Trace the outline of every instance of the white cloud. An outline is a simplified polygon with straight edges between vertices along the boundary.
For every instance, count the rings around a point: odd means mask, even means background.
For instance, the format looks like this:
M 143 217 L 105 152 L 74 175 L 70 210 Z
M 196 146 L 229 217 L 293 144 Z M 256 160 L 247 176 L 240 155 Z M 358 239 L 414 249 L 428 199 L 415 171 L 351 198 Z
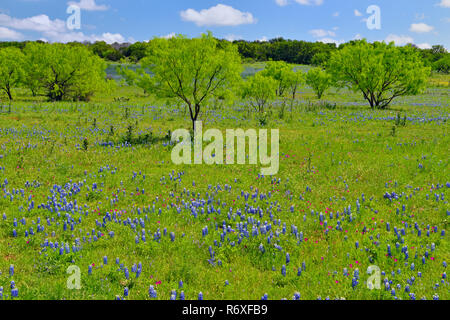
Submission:
M 89 11 L 103 11 L 108 10 L 108 6 L 104 5 L 97 5 L 95 2 L 95 0 L 80 0 L 79 2 L 71 1 L 68 2 L 68 5 L 75 5 L 79 7 L 84 10 Z
M 353 38 L 353 40 L 361 40 L 362 38 L 361 34 L 357 33 L 359 34 L 356 34 Z
M 334 12 L 332 16 L 334 17 L 338 17 L 340 14 L 340 12 L 335 12 L 335 14 Z
M 166 35 L 160 37 L 162 38 L 169 39 L 174 37 L 176 36 L 175 32 L 173 32 Z
M 227 5 L 219 4 L 215 6 L 208 9 L 204 9 L 199 12 L 193 9 L 188 9 L 180 13 L 181 17 L 184 21 L 194 22 L 198 26 L 236 26 L 244 24 L 251 24 L 256 22 L 256 20 L 251 13 L 247 12 L 242 12 Z
M 316 5 L 318 6 L 323 4 L 323 0 L 296 0 L 294 1 L 302 5 Z
M 280 6 L 286 6 L 288 3 L 288 1 L 286 0 L 275 0 L 276 4 Z
M 240 40 L 244 38 L 240 35 L 229 34 L 224 37 L 224 38 L 229 41 L 231 42 L 236 40 Z
M 438 5 L 442 7 L 449 8 L 450 8 L 450 0 L 441 0 L 441 1 Z
M 410 29 L 411 32 L 420 33 L 426 33 L 431 31 L 435 28 L 432 26 L 428 25 L 424 23 L 418 23 L 416 24 L 411 24 Z
M 104 41 L 109 44 L 116 42 L 120 43 L 124 43 L 125 39 L 122 35 L 117 33 L 113 34 L 108 32 L 101 35 L 97 35 L 93 34 L 89 35 L 86 35 L 82 32 L 61 32 L 63 33 L 55 32 L 45 33 L 50 42 L 59 42 L 64 43 L 77 41 L 75 42 L 82 42 L 87 41 L 89 42 Z
M 354 15 L 358 17 L 363 15 L 359 10 L 355 9 L 354 11 Z
M 48 16 L 44 14 L 22 19 L 11 17 L 5 14 L 0 14 L 0 26 L 3 26 L 16 29 L 22 30 L 26 30 L 42 32 L 60 32 L 65 30 L 66 25 L 65 21 L 59 20 L 60 19 L 51 20 Z
M 334 43 L 338 46 L 342 43 L 344 42 L 342 41 L 338 41 L 338 40 L 326 37 L 318 40 L 317 40 L 318 42 L 327 43 Z
M 0 40 L 19 40 L 23 38 L 23 35 L 20 33 L 16 31 L 4 27 L 0 27 Z
M 409 43 L 413 43 L 414 41 L 414 39 L 413 38 L 408 36 L 402 35 L 389 34 L 386 39 L 386 41 L 387 43 L 394 42 L 395 44 L 400 46 L 405 45 Z
M 433 47 L 428 43 L 423 43 L 421 44 L 417 44 L 417 47 L 421 49 L 430 49 Z
M 329 36 L 334 37 L 336 35 L 335 32 L 331 31 L 329 31 L 322 29 L 314 29 L 309 31 L 309 33 L 313 35 L 313 37 L 319 38 L 321 37 L 325 37 Z
M 86 35 L 82 32 L 69 31 L 66 26 L 66 22 L 58 19 L 52 20 L 48 16 L 43 14 L 31 17 L 21 19 L 12 17 L 5 14 L 0 14 L 0 26 L 4 29 L 12 28 L 12 29 L 32 31 L 42 33 L 45 39 L 48 39 L 49 42 L 69 42 L 76 41 L 81 42 L 88 41 L 92 42 L 99 41 L 104 41 L 108 43 L 120 42 L 124 42 L 125 38 L 119 33 L 111 33 L 107 32 L 100 35 L 93 34 L 89 35 Z M 11 36 L 17 36 L 20 34 L 10 29 L 9 34 Z M 6 34 L 6 29 L 2 31 Z
M 257 39 L 257 41 L 263 42 L 267 42 L 268 40 L 269 39 L 265 36 L 264 35 L 261 39 Z

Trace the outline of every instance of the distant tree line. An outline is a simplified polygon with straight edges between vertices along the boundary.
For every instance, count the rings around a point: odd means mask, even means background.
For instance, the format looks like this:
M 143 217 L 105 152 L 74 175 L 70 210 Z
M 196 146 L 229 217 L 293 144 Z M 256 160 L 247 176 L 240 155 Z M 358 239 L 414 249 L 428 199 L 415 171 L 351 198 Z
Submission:
M 272 39 L 268 41 L 252 41 L 238 40 L 231 42 L 236 46 L 241 57 L 244 62 L 272 61 L 283 61 L 288 63 L 320 66 L 324 66 L 334 52 L 341 50 L 346 46 L 356 44 L 356 40 L 345 43 L 338 46 L 334 43 L 311 42 L 295 40 L 288 40 L 280 37 Z M 105 60 L 113 62 L 120 62 L 137 63 L 144 57 L 149 46 L 149 42 L 119 43 L 108 44 L 102 40 L 94 43 L 86 42 L 83 43 L 95 54 Z M 449 54 L 443 45 L 436 45 L 429 49 L 422 49 L 410 44 L 420 55 L 424 61 L 425 65 L 430 67 L 435 71 L 445 73 L 450 73 L 450 52 Z M 28 42 L 0 42 L 0 48 L 13 46 L 23 50 Z M 219 47 L 230 42 L 224 39 L 217 39 Z

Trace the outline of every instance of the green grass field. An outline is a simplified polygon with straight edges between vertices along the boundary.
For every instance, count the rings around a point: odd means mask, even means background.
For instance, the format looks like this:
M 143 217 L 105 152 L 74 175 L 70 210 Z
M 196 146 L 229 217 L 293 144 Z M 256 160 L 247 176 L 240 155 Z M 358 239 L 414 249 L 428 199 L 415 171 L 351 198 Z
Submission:
M 170 299 L 173 289 L 179 297 L 182 290 L 187 300 L 194 299 L 202 292 L 204 299 L 260 299 L 266 292 L 269 299 L 291 299 L 297 291 L 303 299 L 415 299 L 450 299 L 446 265 L 450 260 L 448 229 L 450 186 L 449 163 L 450 144 L 449 129 L 450 104 L 448 79 L 436 76 L 424 94 L 396 99 L 388 110 L 372 111 L 359 94 L 344 90 L 330 90 L 320 102 L 316 101 L 311 90 L 303 86 L 291 113 L 288 106 L 281 115 L 279 102 L 273 105 L 266 128 L 278 128 L 280 132 L 280 171 L 275 177 L 259 176 L 259 166 L 247 165 L 187 165 L 177 166 L 171 163 L 171 148 L 166 137 L 169 130 L 191 127 L 185 108 L 149 97 L 140 89 L 123 86 L 107 96 L 96 96 L 91 103 L 51 103 L 31 97 L 27 91 L 15 91 L 17 98 L 10 107 L 4 101 L 0 114 L 0 273 L 1 299 L 11 299 L 11 280 L 19 290 L 18 299 L 150 299 L 149 288 L 152 284 L 159 299 Z M 248 114 L 245 102 L 229 106 L 211 106 L 202 114 L 203 128 L 260 128 L 260 124 L 253 113 Z M 66 269 L 73 264 L 81 269 L 81 290 L 68 290 Z M 381 289 L 369 290 L 366 284 L 370 264 L 382 270 Z M 128 134 L 133 144 L 124 143 Z M 14 275 L 10 275 L 10 265 L 14 265 Z M 131 100 L 118 101 L 123 96 Z M 130 291 L 124 298 L 125 287 Z

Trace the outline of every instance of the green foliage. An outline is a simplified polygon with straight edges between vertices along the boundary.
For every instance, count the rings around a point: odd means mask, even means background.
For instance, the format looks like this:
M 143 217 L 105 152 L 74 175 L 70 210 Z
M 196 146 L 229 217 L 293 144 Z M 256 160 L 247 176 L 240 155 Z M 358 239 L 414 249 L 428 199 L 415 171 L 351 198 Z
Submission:
M 331 76 L 325 71 L 320 68 L 314 68 L 310 70 L 309 70 L 306 76 L 306 83 L 310 86 L 311 86 L 314 91 L 316 94 L 318 99 L 321 99 L 324 93 L 331 85 Z
M 446 56 L 433 63 L 433 70 L 434 70 L 441 73 L 449 74 L 450 72 L 450 54 L 447 54 Z
M 262 72 L 257 72 L 254 76 L 247 79 L 242 86 L 242 98 L 249 100 L 250 104 L 257 112 L 262 113 L 267 103 L 274 99 L 276 96 L 276 91 L 278 87 L 277 81 L 271 77 L 264 76 Z
M 124 56 L 128 57 L 131 62 L 136 63 L 146 56 L 147 52 L 148 44 L 147 42 L 137 42 L 127 47 L 122 50 Z
M 290 67 L 286 62 L 282 61 L 268 61 L 265 68 L 262 72 L 263 77 L 264 76 L 273 78 L 277 83 L 276 95 L 282 97 L 289 86 L 288 79 L 289 72 L 292 71 Z
M 294 100 L 298 89 L 301 85 L 305 83 L 306 79 L 305 74 L 301 71 L 299 70 L 295 71 L 291 69 L 285 74 L 285 79 L 287 86 L 288 93 L 291 95 L 293 101 Z
M 368 44 L 365 40 L 361 40 L 352 45 L 347 45 L 340 51 L 333 54 L 328 64 L 328 70 L 332 75 L 335 82 L 340 86 L 346 86 L 355 91 L 361 91 L 364 97 L 369 103 L 372 108 L 379 108 L 384 109 L 397 97 L 407 95 L 414 95 L 420 92 L 425 86 L 431 69 L 426 67 L 415 49 L 410 46 L 400 47 L 396 47 L 393 42 L 389 44 L 381 43 Z
M 0 49 L 0 90 L 6 93 L 10 101 L 13 100 L 12 93 L 12 89 L 20 84 L 23 79 L 24 72 L 23 69 L 23 62 L 24 58 L 22 52 L 18 49 L 14 47 L 8 47 L 6 48 Z
M 124 57 L 122 53 L 114 48 L 112 45 L 110 45 L 103 41 L 98 41 L 93 44 L 89 46 L 89 49 L 95 54 L 104 59 L 112 61 L 119 61 Z
M 310 42 L 295 40 L 289 40 L 281 38 L 277 38 L 266 41 L 255 41 L 251 42 L 242 40 L 235 41 L 233 42 L 238 48 L 243 59 L 249 59 L 253 61 L 266 61 L 270 60 L 277 61 L 284 61 L 288 63 L 299 64 L 309 64 L 316 63 L 319 61 L 326 60 L 331 53 L 337 50 L 335 43 Z
M 31 63 L 36 67 L 28 71 L 28 83 L 34 83 L 28 87 L 33 87 L 39 81 L 40 86 L 44 89 L 46 96 L 52 101 L 70 100 L 79 101 L 88 101 L 96 91 L 110 88 L 111 84 L 105 81 L 105 75 L 106 63 L 101 59 L 93 54 L 83 45 L 76 44 L 72 45 L 66 45 L 58 43 L 52 44 L 47 44 L 29 43 L 25 49 L 28 63 Z
M 193 127 L 203 106 L 213 94 L 231 88 L 241 80 L 242 65 L 237 48 L 228 43 L 221 43 L 219 48 L 217 40 L 209 33 L 198 38 L 189 39 L 181 35 L 176 36 L 170 39 L 156 38 L 150 41 L 147 54 L 141 61 L 141 67 L 136 70 L 122 70 L 122 74 L 126 77 L 127 81 L 136 84 L 148 92 L 154 93 L 161 98 L 174 98 L 182 101 L 188 105 Z

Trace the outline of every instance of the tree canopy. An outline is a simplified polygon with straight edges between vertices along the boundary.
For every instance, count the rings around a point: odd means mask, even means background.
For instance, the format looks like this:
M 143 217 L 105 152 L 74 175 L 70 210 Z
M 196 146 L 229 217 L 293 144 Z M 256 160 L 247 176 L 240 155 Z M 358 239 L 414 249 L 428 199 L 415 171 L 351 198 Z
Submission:
M 265 76 L 263 72 L 261 71 L 252 76 L 247 79 L 242 86 L 242 97 L 249 100 L 251 106 L 258 112 L 264 112 L 265 107 L 268 102 L 276 97 L 276 91 L 278 87 L 277 81 L 271 77 Z
M 84 45 L 66 45 L 58 43 L 51 44 L 28 43 L 24 52 L 28 55 L 27 61 L 32 61 L 34 68 L 29 70 L 28 78 L 33 79 L 33 83 L 39 83 L 41 88 L 43 88 L 47 97 L 53 101 L 59 101 L 68 99 L 75 100 L 89 100 L 95 91 L 102 89 L 105 85 L 106 70 L 106 63 L 91 52 Z
M 323 68 L 317 67 L 309 70 L 306 76 L 306 83 L 313 89 L 316 94 L 318 99 L 321 99 L 324 93 L 331 85 L 331 76 L 325 71 L 321 69 Z
M 416 50 L 412 46 L 396 47 L 393 43 L 387 44 L 383 42 L 377 42 L 373 44 L 369 44 L 365 40 L 361 40 L 352 45 L 348 45 L 338 52 L 333 53 L 327 66 L 327 69 L 333 77 L 336 84 L 343 87 L 348 87 L 355 91 L 360 91 L 368 102 L 372 108 L 385 108 L 397 97 L 405 95 L 413 95 L 418 93 L 421 89 L 425 87 L 430 71 L 429 67 L 425 67 L 423 62 Z
M 12 89 L 18 85 L 24 79 L 23 74 L 24 76 L 23 65 L 24 57 L 20 49 L 13 47 L 8 47 L 6 48 L 0 49 L 0 90 L 6 93 L 10 101 L 13 100 Z
M 150 41 L 146 55 L 141 61 L 141 67 L 135 71 L 131 70 L 123 71 L 124 75 L 146 90 L 153 92 L 159 97 L 179 99 L 188 105 L 193 127 L 205 103 L 212 95 L 229 88 L 241 80 L 242 67 L 240 57 L 236 47 L 228 43 L 221 44 L 208 33 L 198 38 L 189 39 L 181 35 L 168 39 L 156 38 Z

